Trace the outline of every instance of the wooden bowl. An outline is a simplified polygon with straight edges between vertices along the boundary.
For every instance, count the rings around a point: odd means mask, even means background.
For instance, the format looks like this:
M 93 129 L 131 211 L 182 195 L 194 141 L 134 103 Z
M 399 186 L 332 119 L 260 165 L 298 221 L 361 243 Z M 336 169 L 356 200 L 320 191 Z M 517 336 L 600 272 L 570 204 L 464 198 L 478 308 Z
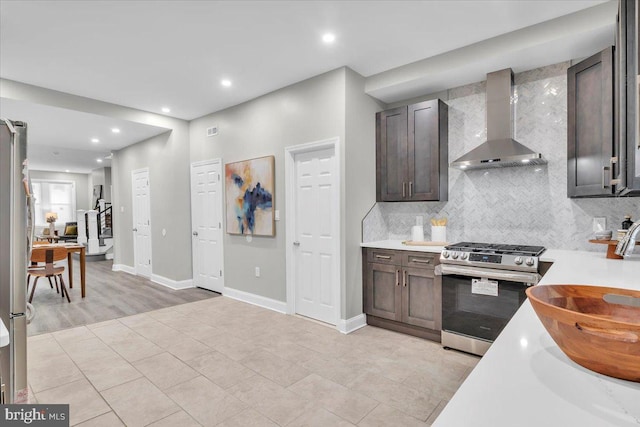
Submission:
M 570 359 L 584 367 L 605 375 L 631 381 L 640 382 L 640 291 L 582 285 L 540 285 L 527 288 L 526 293 L 537 315 L 555 342 Z

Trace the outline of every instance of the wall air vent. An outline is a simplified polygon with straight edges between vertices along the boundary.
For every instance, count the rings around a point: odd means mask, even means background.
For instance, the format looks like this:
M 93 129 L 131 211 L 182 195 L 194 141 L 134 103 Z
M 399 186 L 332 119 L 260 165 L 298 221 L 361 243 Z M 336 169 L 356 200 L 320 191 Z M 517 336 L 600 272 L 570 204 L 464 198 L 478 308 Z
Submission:
M 207 137 L 209 137 L 216 136 L 218 133 L 218 126 L 213 126 L 206 129 L 206 133 Z

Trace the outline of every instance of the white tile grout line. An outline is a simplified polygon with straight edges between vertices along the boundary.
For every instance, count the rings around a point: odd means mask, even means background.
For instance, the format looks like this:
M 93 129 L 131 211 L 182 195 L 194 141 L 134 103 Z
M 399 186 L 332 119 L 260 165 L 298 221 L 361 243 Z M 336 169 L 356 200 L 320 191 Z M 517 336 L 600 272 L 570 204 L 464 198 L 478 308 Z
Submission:
M 106 321 L 111 323 L 96 328 L 91 329 L 87 327 L 89 325 L 79 326 L 76 327 L 86 327 L 93 336 L 87 339 L 97 338 L 105 345 L 122 359 L 126 363 L 139 373 L 142 377 L 146 379 L 164 395 L 193 418 L 190 413 L 177 402 L 176 402 L 154 383 L 134 366 L 132 362 L 124 358 L 116 349 L 112 348 L 110 344 L 104 341 L 100 336 L 96 335 L 93 331 L 100 328 L 112 325 L 111 321 L 115 321 L 119 324 L 125 327 L 137 335 L 146 340 L 161 348 L 166 352 L 170 354 L 167 350 L 150 340 L 120 321 L 121 317 L 117 319 L 111 319 Z M 100 397 L 103 401 L 119 419 L 126 425 L 122 419 L 118 415 L 114 408 L 108 403 L 100 391 L 97 390 L 94 385 L 85 374 L 84 372 L 73 359 L 61 341 L 58 340 L 54 334 L 59 331 L 46 333 L 50 334 L 54 341 L 61 349 L 69 359 L 82 375 L 83 378 L 87 381 Z M 105 391 L 140 379 L 139 377 L 113 386 L 101 391 Z M 53 387 L 41 390 L 37 393 L 39 393 L 75 382 L 73 381 L 63 384 L 59 384 Z M 194 338 L 192 338 L 211 349 L 211 352 L 217 351 L 204 343 Z M 212 381 L 201 373 L 197 371 L 199 375 L 210 381 Z M 152 355 L 135 361 L 143 360 L 158 355 Z M 90 419 L 97 418 L 109 412 L 105 412 Z M 153 310 L 147 313 L 153 312 L 154 311 L 165 310 L 167 307 L 156 310 Z M 190 380 L 185 380 L 172 386 L 172 387 L 183 383 Z M 165 324 L 159 320 L 152 317 L 154 321 Z M 34 391 L 34 398 L 37 399 L 36 394 Z M 169 416 L 174 414 L 180 411 L 177 411 L 167 416 Z M 186 364 L 184 360 L 177 359 Z M 101 324 L 106 322 L 97 322 Z M 83 422 L 88 421 L 89 419 L 82 421 Z M 146 313 L 138 313 L 141 314 L 146 314 Z M 73 329 L 72 327 L 67 329 Z M 124 316 L 127 317 L 132 317 L 130 316 Z
M 176 404 L 180 409 L 160 419 L 153 421 L 146 426 L 159 422 L 168 418 L 180 412 L 184 412 L 195 422 L 199 425 L 201 424 L 190 414 L 176 402 L 174 401 Z M 174 400 L 167 396 L 169 399 L 173 401 Z M 180 426 L 175 426 L 178 427 Z
M 165 396 L 183 410 L 185 410 L 179 404 L 172 399 L 161 389 L 155 384 L 147 377 L 134 366 L 132 362 L 131 362 L 126 359 L 121 355 L 107 343 L 98 336 L 94 336 L 101 341 L 110 349 L 119 356 L 122 360 L 128 364 L 142 376 L 131 380 L 107 388 L 101 391 L 97 390 L 92 382 L 86 376 L 83 371 L 76 363 L 71 357 L 67 351 L 55 337 L 53 337 L 54 339 L 62 349 L 76 367 L 81 373 L 86 380 L 91 386 L 97 392 L 100 397 L 116 416 L 126 427 L 126 423 L 120 417 L 117 413 L 115 409 L 108 403 L 102 394 L 102 392 L 124 385 L 140 379 L 140 378 L 144 378 L 147 380 L 155 387 Z M 90 419 L 96 418 L 103 415 L 107 413 L 107 412 L 98 415 L 92 418 Z M 181 411 L 177 411 L 167 416 L 169 416 Z M 128 328 L 128 326 L 118 322 L 119 323 Z M 189 380 L 178 383 L 181 384 Z M 142 338 L 147 339 L 139 334 Z M 152 357 L 157 355 L 153 355 L 148 357 Z M 156 420 L 152 422 L 160 421 Z M 109 326 L 108 324 L 104 326 Z M 147 359 L 143 358 L 142 360 Z M 186 410 L 184 411 L 189 413 Z M 89 420 L 85 420 L 84 422 Z M 136 331 L 131 330 L 134 332 Z M 158 353 L 161 354 L 163 353 Z M 51 387 L 54 388 L 56 387 Z
M 108 324 L 103 325 L 96 328 L 91 329 L 87 326 L 91 325 L 79 326 L 82 327 L 86 327 L 93 336 L 85 339 L 97 338 L 104 344 L 121 358 L 135 370 L 140 373 L 142 377 L 146 379 L 154 386 L 163 394 L 172 401 L 179 407 L 187 413 L 192 418 L 191 414 L 185 409 L 177 402 L 176 402 L 167 395 L 164 390 L 161 389 L 155 384 L 145 375 L 136 368 L 133 363 L 157 356 L 158 355 L 151 355 L 135 361 L 136 362 L 132 362 L 124 358 L 117 350 L 113 348 L 99 336 L 92 332 L 95 330 L 112 325 L 112 322 L 116 322 L 120 325 L 125 327 L 140 337 L 156 345 L 164 350 L 164 352 L 171 354 L 167 349 L 157 344 L 122 322 L 119 320 L 129 317 L 140 315 L 147 315 L 152 312 L 170 309 L 172 307 L 167 307 L 159 309 L 150 311 L 150 312 L 141 313 L 116 319 L 111 319 Z M 49 333 L 56 343 L 63 351 L 81 373 L 86 380 L 94 389 L 99 394 L 101 398 L 116 416 L 122 421 L 113 408 L 106 401 L 102 395 L 102 393 L 96 389 L 92 382 L 87 378 L 83 371 L 76 363 L 72 358 L 60 341 L 55 337 L 54 333 L 59 331 L 50 332 Z M 175 328 L 171 328 L 170 324 L 168 324 L 159 319 L 154 318 L 153 316 L 149 316 L 152 320 L 170 328 L 180 333 L 183 333 Z M 378 403 L 373 408 L 358 421 L 359 422 L 367 416 L 380 405 L 381 402 L 368 396 L 366 396 Z M 105 391 L 140 379 L 141 378 L 136 378 L 108 388 L 102 391 Z M 299 317 L 324 326 L 328 326 L 331 330 L 332 327 L 321 322 L 314 321 L 313 319 L 309 319 L 302 316 L 293 316 L 295 317 Z M 202 341 L 192 337 L 188 337 L 206 346 L 211 349 L 211 352 L 218 352 L 213 348 L 209 347 L 209 345 Z M 423 422 L 429 419 L 430 416 L 436 411 L 438 407 L 445 399 L 441 399 L 439 403 L 434 409 L 429 416 L 422 420 Z M 250 368 L 245 366 L 248 369 L 254 372 L 264 378 L 270 381 L 273 381 L 259 373 Z M 203 300 L 186 303 L 181 305 L 201 303 L 204 301 Z M 279 356 L 266 348 L 260 347 L 262 349 L 278 357 Z M 193 379 L 189 379 L 172 385 L 172 387 L 176 386 L 185 382 L 192 380 Z M 62 385 L 57 385 L 57 386 L 42 390 L 38 393 L 55 388 Z M 210 381 L 211 380 L 201 373 L 196 370 L 200 375 Z M 178 358 L 181 362 L 188 365 L 188 361 L 184 361 Z M 348 387 L 343 386 L 349 390 L 354 392 L 358 392 Z M 106 412 L 104 413 L 90 419 L 92 419 L 103 415 L 108 412 Z M 291 385 L 286 387 L 282 387 L 287 391 Z M 173 415 L 179 411 L 174 412 L 174 413 L 167 415 L 167 417 Z M 257 411 L 257 409 L 250 406 L 248 407 Z M 331 412 L 328 408 L 323 408 L 328 411 Z M 268 418 L 270 418 L 265 414 L 261 414 Z M 467 369 L 473 369 L 471 366 Z M 34 392 L 34 398 L 37 393 Z M 291 363 L 298 363 L 289 361 Z M 107 323 L 105 322 L 98 322 L 101 323 Z M 286 361 L 288 359 L 282 359 Z M 79 341 L 86 340 L 84 339 Z M 405 415 L 412 416 L 407 414 Z M 239 363 L 239 361 L 235 361 Z M 331 379 L 327 379 L 331 381 Z M 337 414 L 333 414 L 337 416 Z M 84 422 L 89 420 L 85 420 Z M 160 420 L 156 420 L 155 422 Z
M 114 409 L 106 400 L 101 393 L 101 392 L 96 389 L 94 385 L 85 374 L 83 370 L 78 366 L 66 349 L 55 337 L 52 333 L 54 339 L 62 349 L 67 356 L 80 372 L 85 379 L 97 393 L 103 401 L 111 410 L 122 423 L 122 424 L 126 425 L 122 419 L 118 415 Z M 107 412 L 104 413 L 92 418 L 92 419 L 103 415 L 107 413 Z M 101 341 L 100 337 L 94 336 Z M 103 342 L 106 345 L 111 348 L 109 345 Z M 72 402 L 69 402 L 70 407 Z M 132 366 L 134 369 L 136 368 Z M 89 420 L 85 420 L 84 422 Z

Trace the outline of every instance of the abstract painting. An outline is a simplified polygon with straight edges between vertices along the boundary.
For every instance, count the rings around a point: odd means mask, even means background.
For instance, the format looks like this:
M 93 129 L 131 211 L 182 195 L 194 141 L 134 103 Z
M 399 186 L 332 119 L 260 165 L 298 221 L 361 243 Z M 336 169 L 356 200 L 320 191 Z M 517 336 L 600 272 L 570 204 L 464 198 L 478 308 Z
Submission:
M 274 155 L 259 158 L 226 164 L 225 169 L 225 180 L 227 227 L 227 233 L 232 234 L 259 236 L 275 236 L 274 220 L 275 160 Z

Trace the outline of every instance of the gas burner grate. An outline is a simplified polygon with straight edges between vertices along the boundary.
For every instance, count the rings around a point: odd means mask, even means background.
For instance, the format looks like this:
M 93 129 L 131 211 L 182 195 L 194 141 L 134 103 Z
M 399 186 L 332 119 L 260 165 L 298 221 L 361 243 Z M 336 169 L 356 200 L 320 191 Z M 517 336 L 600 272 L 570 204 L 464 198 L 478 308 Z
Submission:
M 546 250 L 543 246 L 517 245 L 472 242 L 461 242 L 447 246 L 446 247 L 447 250 L 467 252 L 477 253 L 498 254 L 504 254 L 524 256 L 538 256 Z

